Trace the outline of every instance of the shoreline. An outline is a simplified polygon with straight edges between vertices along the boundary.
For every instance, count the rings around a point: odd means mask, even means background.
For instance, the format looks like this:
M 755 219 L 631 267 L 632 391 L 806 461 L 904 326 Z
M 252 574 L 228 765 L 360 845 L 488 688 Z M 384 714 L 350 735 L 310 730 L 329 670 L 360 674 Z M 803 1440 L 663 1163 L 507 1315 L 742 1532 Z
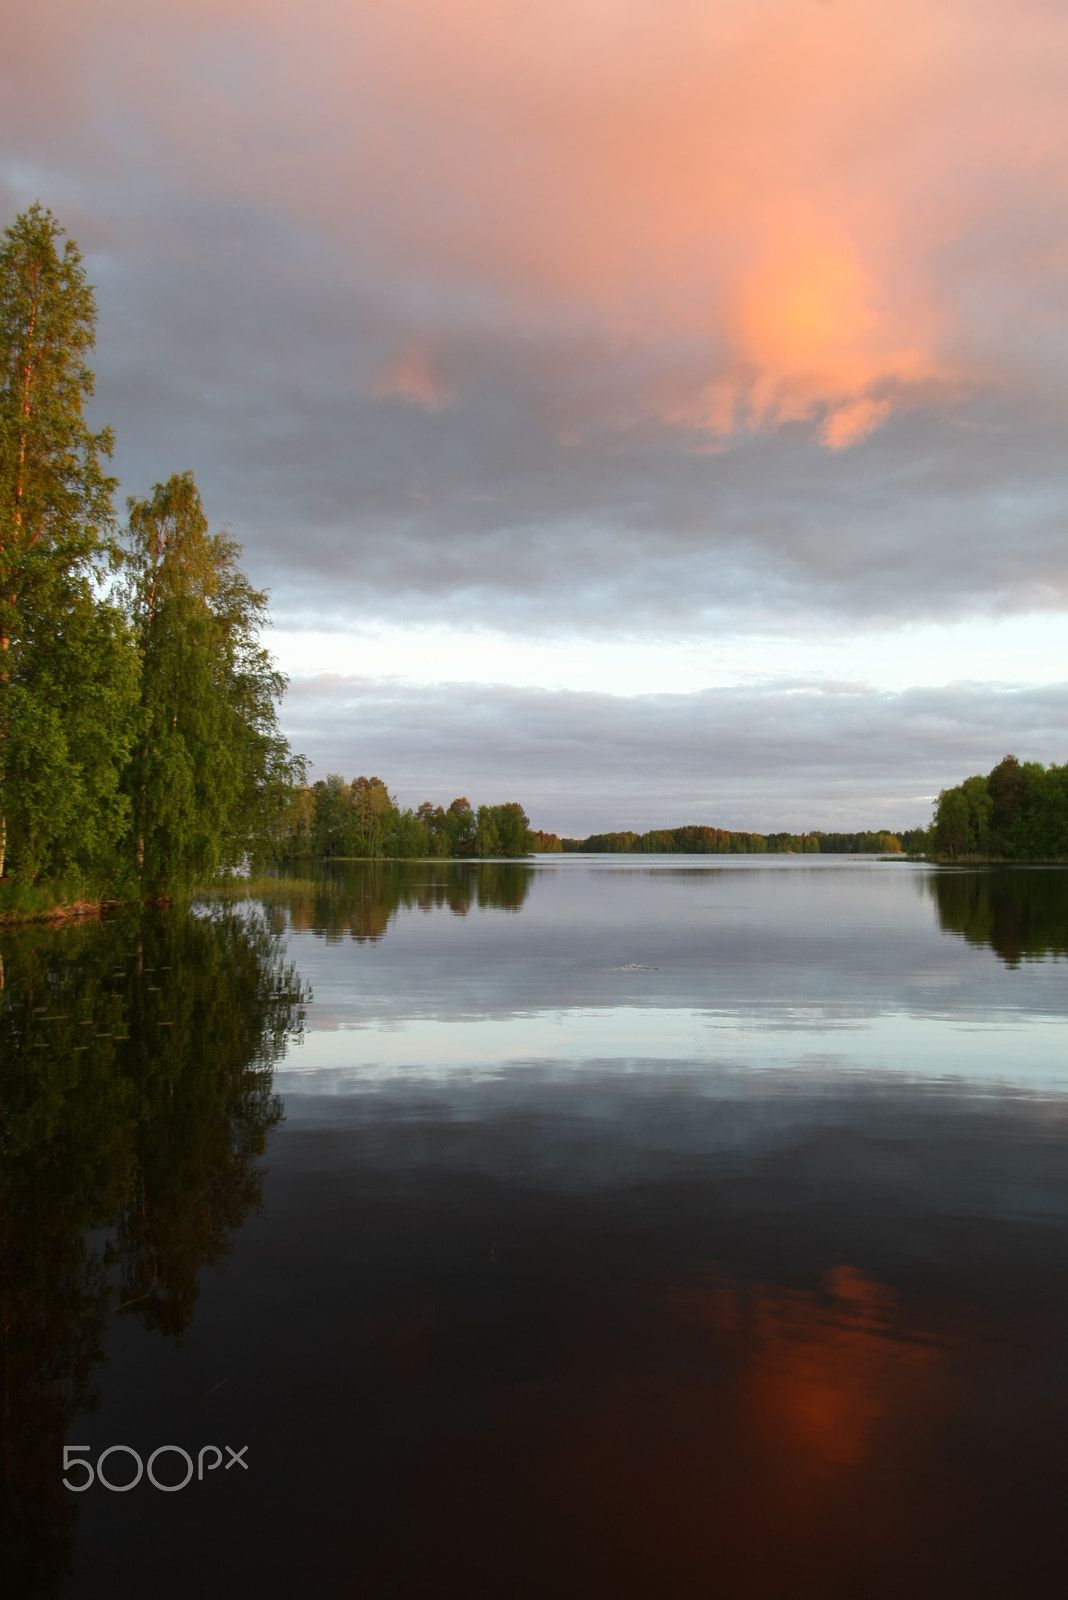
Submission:
M 33 910 L 0 910 L 0 929 L 33 924 L 57 924 L 88 921 L 103 916 L 109 909 L 137 903 L 132 901 L 102 898 L 89 900 L 78 899 L 70 902 L 54 903 L 50 907 Z
M 69 901 L 56 900 L 33 908 L 0 909 L 0 932 L 35 925 L 63 926 L 87 922 L 123 908 L 165 906 L 175 903 L 174 897 L 166 894 L 143 898 L 80 897 Z M 293 889 L 295 884 L 307 892 L 324 887 L 321 881 L 256 876 L 250 880 L 235 879 L 196 888 L 176 898 L 189 901 L 200 898 L 237 899 Z M 882 861 L 957 868 L 996 867 L 1030 868 L 1068 866 L 1068 857 L 1024 860 L 977 856 L 952 858 L 929 855 L 910 855 L 903 853 L 874 857 Z M 361 861 L 382 865 L 418 862 L 436 865 L 533 864 L 541 853 L 529 857 L 503 858 L 412 857 L 404 858 L 336 857 L 322 859 L 339 861 Z M 682 852 L 589 852 L 601 859 L 646 857 L 650 859 L 663 859 Z M 797 854 L 793 852 L 768 852 L 766 859 Z M 711 863 L 721 853 L 701 852 Z M 836 853 L 823 859 L 845 859 Z M 554 859 L 561 853 L 548 852 Z M 737 854 L 765 855 L 758 852 Z

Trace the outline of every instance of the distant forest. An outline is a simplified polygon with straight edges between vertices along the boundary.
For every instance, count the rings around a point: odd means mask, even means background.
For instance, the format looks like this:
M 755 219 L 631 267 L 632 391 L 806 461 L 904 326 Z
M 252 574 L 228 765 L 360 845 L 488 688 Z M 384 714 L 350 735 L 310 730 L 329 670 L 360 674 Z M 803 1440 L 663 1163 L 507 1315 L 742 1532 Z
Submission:
M 687 825 L 679 828 L 653 830 L 640 834 L 630 831 L 595 834 L 585 839 L 558 838 L 554 835 L 539 835 L 538 849 L 588 853 L 697 854 L 839 854 L 872 853 L 880 854 L 915 853 L 926 849 L 927 831 L 923 829 L 906 830 L 897 836 L 882 829 L 850 833 L 832 833 L 817 831 L 800 834 L 781 832 L 765 834 L 732 831 L 703 825 Z
M 1007 755 L 988 774 L 968 777 L 962 783 L 939 794 L 928 850 L 933 857 L 945 860 L 969 860 L 1039 861 L 1068 859 L 1068 765 L 1044 767 L 1040 762 L 1020 762 L 1015 755 Z
M 315 857 L 320 859 L 523 858 L 533 853 L 757 854 L 885 854 L 916 853 L 926 848 L 927 831 L 915 828 L 896 835 L 884 830 L 833 833 L 816 831 L 801 834 L 740 832 L 699 825 L 645 832 L 605 832 L 581 840 L 532 829 L 524 809 L 518 802 L 473 807 L 466 797 L 455 798 L 447 808 L 425 800 L 417 809 L 401 808 L 381 778 L 360 776 L 349 782 L 336 773 L 293 792 L 288 830 L 282 853 L 288 858 Z

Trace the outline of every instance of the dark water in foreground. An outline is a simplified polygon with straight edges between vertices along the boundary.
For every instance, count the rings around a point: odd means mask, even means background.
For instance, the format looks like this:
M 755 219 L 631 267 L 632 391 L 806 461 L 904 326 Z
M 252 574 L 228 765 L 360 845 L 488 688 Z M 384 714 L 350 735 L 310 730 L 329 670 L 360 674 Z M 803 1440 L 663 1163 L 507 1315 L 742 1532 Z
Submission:
M 799 1596 L 1064 1596 L 1068 1570 L 1068 873 L 1050 869 L 938 873 L 897 863 L 704 858 L 501 866 L 355 866 L 259 902 L 2 937 L 2 1566 L 10 1594 L 90 1596 Z M 187 1451 L 193 1478 L 173 1493 L 149 1483 L 149 1458 L 168 1444 Z M 117 1486 L 63 1487 L 65 1444 Z M 186 1458 L 170 1449 L 151 1464 L 159 1484 L 180 1483 Z

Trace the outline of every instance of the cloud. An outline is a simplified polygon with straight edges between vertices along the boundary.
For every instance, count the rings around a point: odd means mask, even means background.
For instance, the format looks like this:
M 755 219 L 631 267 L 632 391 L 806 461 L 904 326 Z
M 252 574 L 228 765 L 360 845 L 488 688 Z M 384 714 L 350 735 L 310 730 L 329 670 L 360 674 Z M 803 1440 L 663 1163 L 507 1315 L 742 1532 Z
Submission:
M 137 494 L 174 469 L 194 469 L 213 520 L 231 522 L 282 618 L 386 615 L 427 619 L 441 612 L 521 628 L 793 625 L 799 616 L 900 619 L 1064 606 L 1068 590 L 1068 477 L 1060 403 L 992 391 L 944 409 L 899 410 L 864 438 L 880 403 L 866 400 L 822 415 L 828 450 L 799 422 L 710 442 L 711 427 L 686 433 L 641 413 L 633 395 L 655 381 L 649 352 L 622 357 L 607 338 L 587 329 L 552 328 L 536 341 L 517 328 L 450 323 L 446 308 L 418 339 L 410 331 L 408 310 L 384 289 L 347 285 L 331 256 L 311 252 L 302 233 L 253 213 L 180 209 L 155 223 L 128 253 L 100 252 L 92 264 L 101 299 L 98 417 L 116 423 L 122 482 Z M 702 404 L 733 407 L 730 391 Z
M 519 9 L 509 0 L 185 1 L 158 9 L 123 0 L 45 0 L 13 21 L 1 67 L 2 179 L 10 211 L 40 192 L 85 246 L 101 304 L 98 414 L 118 427 L 123 484 L 137 494 L 174 469 L 194 468 L 214 518 L 231 522 L 281 612 L 485 615 L 514 627 L 767 626 L 771 619 L 936 616 L 1068 604 L 1064 247 L 1068 130 L 1062 111 L 1068 17 L 1046 0 L 861 0 L 823 6 L 791 0 L 637 0 L 623 8 L 594 0 Z
M 821 441 L 835 451 L 847 448 L 866 438 L 890 413 L 892 406 L 889 400 L 860 399 L 843 404 L 828 414 L 820 431 Z
M 399 399 L 431 411 L 439 411 L 448 401 L 448 393 L 435 371 L 430 354 L 417 346 L 408 346 L 378 374 L 374 386 L 374 394 Z
M 713 690 L 691 695 L 616 696 L 456 684 L 425 687 L 325 674 L 293 684 L 284 717 L 293 741 L 316 761 L 313 778 L 339 768 L 347 778 L 375 772 L 411 805 L 428 798 L 445 804 L 462 792 L 477 803 L 519 798 L 537 826 L 564 833 L 702 822 L 739 829 L 925 825 L 937 790 L 990 767 L 1010 749 L 1027 759 L 1068 761 L 1068 684 L 1012 690 L 974 683 L 882 694 L 858 685 L 817 682 Z

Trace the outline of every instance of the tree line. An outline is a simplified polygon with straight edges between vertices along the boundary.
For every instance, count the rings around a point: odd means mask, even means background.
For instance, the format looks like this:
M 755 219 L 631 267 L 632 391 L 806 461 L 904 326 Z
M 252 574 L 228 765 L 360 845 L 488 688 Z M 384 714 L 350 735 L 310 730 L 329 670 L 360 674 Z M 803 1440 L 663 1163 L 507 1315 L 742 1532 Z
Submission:
M 287 857 L 392 859 L 433 858 L 523 858 L 538 845 L 523 807 L 517 802 L 473 807 L 466 797 L 455 798 L 447 808 L 425 801 L 417 809 L 401 808 L 380 777 L 358 776 L 348 783 L 338 774 L 329 774 L 326 779 L 295 788 L 289 801 L 288 822 L 280 852 Z
M 537 846 L 542 849 L 589 853 L 696 854 L 754 854 L 777 853 L 804 854 L 829 853 L 833 854 L 860 853 L 895 854 L 924 848 L 927 833 L 924 829 L 908 830 L 896 835 L 884 830 L 872 830 L 853 833 L 831 833 L 816 831 L 800 834 L 778 832 L 765 834 L 729 830 L 703 825 L 687 825 L 673 829 L 656 829 L 641 833 L 626 831 L 594 834 L 584 839 L 539 835 L 539 839 L 556 840 Z
M 0 259 L 0 876 L 9 906 L 37 884 L 65 894 L 163 895 L 278 847 L 303 765 L 279 732 L 276 710 L 286 681 L 258 640 L 268 602 L 240 570 L 241 547 L 224 534 L 211 534 L 192 472 L 176 473 L 142 499 L 128 497 L 123 527 L 114 513 L 117 480 L 105 471 L 115 443 L 110 429 L 92 430 L 85 413 L 95 385 L 88 361 L 95 344 L 96 306 L 79 252 L 50 211 L 35 203 L 4 231 Z
M 939 794 L 931 831 L 930 854 L 945 860 L 990 859 L 1012 861 L 1068 860 L 1068 764 L 1044 766 L 1039 762 L 1020 762 L 1015 755 L 1006 755 L 987 775 L 974 775 Z

